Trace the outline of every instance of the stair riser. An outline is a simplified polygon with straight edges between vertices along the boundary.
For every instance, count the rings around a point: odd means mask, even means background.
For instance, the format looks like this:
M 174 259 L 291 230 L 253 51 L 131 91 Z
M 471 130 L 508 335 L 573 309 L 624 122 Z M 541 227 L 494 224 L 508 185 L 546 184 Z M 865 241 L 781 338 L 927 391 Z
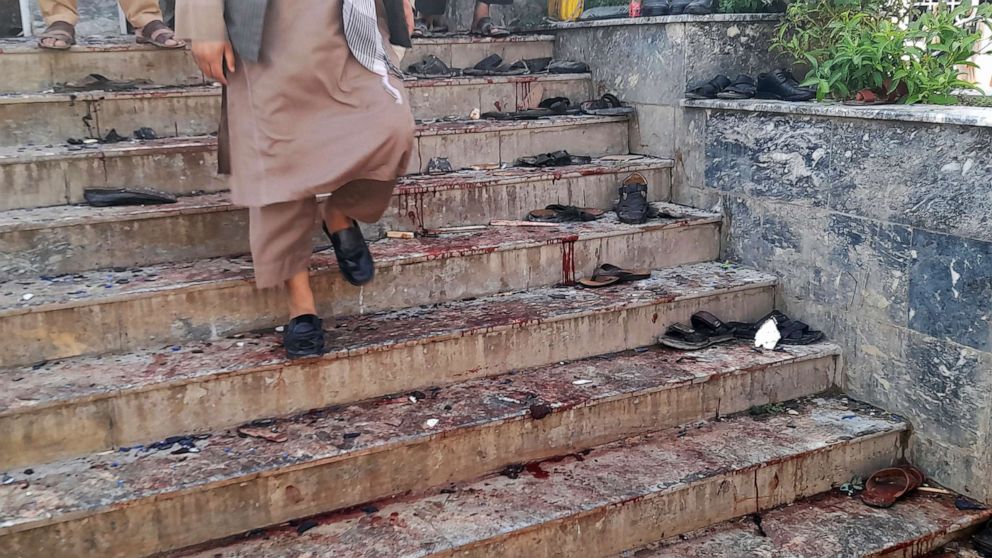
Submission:
M 187 194 L 198 191 L 215 192 L 227 189 L 226 179 L 217 176 L 216 149 L 197 145 L 183 148 L 152 147 L 131 151 L 119 156 L 107 156 L 97 153 L 80 152 L 66 158 L 47 158 L 7 164 L 0 160 L 0 183 L 4 184 L 6 194 L 0 197 L 0 210 L 83 203 L 83 190 L 90 187 L 108 187 L 137 186 L 157 189 L 177 194 Z
M 114 48 L 109 50 L 87 51 L 77 50 L 54 54 L 50 52 L 25 49 L 21 52 L 0 54 L 0 73 L 6 77 L 0 85 L 0 93 L 30 93 L 48 90 L 60 82 L 74 82 L 92 73 L 103 75 L 111 79 L 124 80 L 143 78 L 160 85 L 194 85 L 203 83 L 203 77 L 189 51 Z
M 222 428 L 256 418 L 281 415 L 460 381 L 476 377 L 485 377 L 527 367 L 603 354 L 652 344 L 666 324 L 684 320 L 700 309 L 712 310 L 725 319 L 756 319 L 773 307 L 774 287 L 764 287 L 700 298 L 577 317 L 549 323 L 532 324 L 493 332 L 480 332 L 438 341 L 395 346 L 334 360 L 304 361 L 279 366 L 255 367 L 237 375 L 218 374 L 143 391 L 123 391 L 93 401 L 82 400 L 0 418 L 12 451 L 5 453 L 0 468 L 11 468 L 165 437 L 179 433 Z M 560 343 L 548 343 L 549 339 L 568 340 Z
M 590 273 L 598 263 L 609 262 L 624 266 L 656 269 L 714 260 L 719 254 L 719 227 L 713 224 L 650 230 L 645 232 L 504 251 L 454 255 L 399 265 L 379 264 L 376 280 L 358 292 L 335 269 L 316 273 L 312 279 L 321 313 L 326 316 L 355 314 L 456 300 L 465 298 L 558 284 L 567 276 L 582 277 Z M 2 365 L 20 365 L 78 355 L 114 352 L 274 327 L 285 320 L 285 293 L 280 289 L 256 290 L 252 282 L 240 280 L 162 292 L 98 304 L 81 303 L 67 308 L 19 313 L 0 318 L 0 329 L 11 333 L 0 338 Z
M 139 127 L 151 127 L 162 137 L 204 135 L 216 132 L 220 114 L 220 88 L 208 91 L 198 90 L 140 94 L 80 94 L 76 99 L 67 95 L 43 100 L 14 102 L 10 99 L 0 100 L 0 146 L 62 144 L 69 138 L 104 138 L 112 128 L 126 137 Z M 454 115 L 467 117 L 473 109 L 494 110 L 496 105 L 512 110 L 534 106 L 544 97 L 565 96 L 577 102 L 588 99 L 591 94 L 591 83 L 585 75 L 575 78 L 538 81 L 533 78 L 525 78 L 516 83 L 486 83 L 482 80 L 464 85 L 417 83 L 410 90 L 410 102 L 415 118 L 426 119 Z
M 111 79 L 147 79 L 158 85 L 188 85 L 202 83 L 203 77 L 189 51 L 168 51 L 128 48 L 112 48 L 107 50 L 82 51 L 78 50 L 56 54 L 28 49 L 15 53 L 4 53 L 0 58 L 0 75 L 6 76 L 0 87 L 0 93 L 29 93 L 47 90 L 60 82 L 75 81 L 91 73 L 101 74 Z M 418 43 L 404 57 L 402 68 L 419 61 L 429 54 L 434 54 L 450 66 L 459 67 L 471 66 L 490 54 L 495 53 L 510 61 L 526 58 L 550 57 L 553 51 L 553 40 L 494 43 L 469 43 L 434 45 Z
M 0 160 L 0 182 L 10 188 L 0 200 L 0 210 L 82 203 L 84 189 L 90 187 L 142 186 L 179 194 L 197 192 L 216 192 L 226 189 L 226 180 L 216 176 L 216 148 L 208 145 L 194 145 L 178 148 L 155 145 L 105 156 L 98 153 L 82 151 L 69 157 L 33 159 L 29 161 L 3 164 Z M 627 122 L 612 121 L 543 128 L 419 136 L 407 171 L 412 174 L 419 173 L 432 157 L 447 157 L 455 167 L 512 162 L 518 157 L 563 149 L 572 153 L 597 156 L 628 153 Z
M 144 501 L 117 511 L 13 535 L 14 549 L 31 548 L 26 557 L 44 555 L 48 558 L 73 555 L 132 556 L 182 547 L 278 522 L 355 505 L 410 491 L 415 492 L 479 477 L 515 462 L 536 461 L 652 431 L 821 391 L 832 386 L 838 374 L 834 357 L 821 358 L 725 375 L 700 384 L 689 383 L 592 402 L 584 406 L 560 410 L 537 422 L 529 418 L 504 420 L 479 428 L 466 428 L 380 451 L 224 486 L 205 487 L 164 501 Z M 788 488 L 782 493 L 771 487 L 761 507 L 793 499 L 818 485 L 813 483 Z M 779 470 L 793 472 L 784 464 L 778 464 Z M 754 473 L 750 473 L 751 487 L 754 491 Z
M 412 49 L 403 57 L 402 66 L 405 70 L 409 65 L 422 60 L 429 55 L 434 55 L 450 67 L 457 68 L 471 67 L 491 54 L 498 54 L 505 62 L 510 63 L 518 60 L 553 56 L 554 46 L 554 39 L 542 40 L 530 40 L 525 36 L 517 36 L 496 42 L 486 39 L 476 39 L 472 42 L 464 42 L 452 43 L 446 40 L 435 40 L 417 41 Z
M 510 84 L 499 80 L 479 80 L 463 85 L 455 85 L 456 81 L 441 85 L 434 82 L 407 82 L 408 92 L 415 118 L 426 119 L 455 115 L 468 116 L 475 108 L 482 112 L 493 111 L 509 111 L 535 107 L 543 99 L 562 96 L 577 104 L 592 97 L 592 81 L 585 75 L 565 79 L 556 78 L 548 80 L 525 76 L 517 77 Z
M 865 439 L 858 439 L 817 451 L 803 453 L 778 462 L 766 463 L 756 469 L 729 472 L 695 482 L 687 480 L 686 484 L 647 497 L 631 500 L 617 506 L 599 508 L 580 516 L 572 516 L 523 532 L 517 532 L 450 551 L 428 554 L 433 558 L 486 558 L 494 556 L 578 556 L 597 558 L 612 556 L 624 550 L 644 546 L 661 536 L 676 536 L 723 521 L 769 509 L 829 490 L 851 478 L 852 474 L 867 476 L 870 472 L 892 464 L 901 457 L 902 433 L 887 433 Z M 636 467 L 637 463 L 623 463 L 624 467 Z
M 190 212 L 163 217 L 107 222 L 101 222 L 0 233 L 0 280 L 13 278 L 21 274 L 52 275 L 119 266 L 139 266 L 248 253 L 247 209 L 223 207 L 200 212 Z M 488 223 L 494 219 L 521 219 L 530 211 L 555 202 L 592 207 L 609 208 L 613 205 L 617 185 L 629 172 L 624 171 L 555 180 L 520 181 L 508 184 L 496 183 L 469 188 L 430 187 L 400 190 L 378 226 L 379 230 L 413 230 Z M 640 170 L 651 186 L 649 196 L 652 201 L 666 201 L 670 195 L 670 171 L 663 167 L 650 170 Z M 452 180 L 443 178 L 436 181 L 439 185 Z

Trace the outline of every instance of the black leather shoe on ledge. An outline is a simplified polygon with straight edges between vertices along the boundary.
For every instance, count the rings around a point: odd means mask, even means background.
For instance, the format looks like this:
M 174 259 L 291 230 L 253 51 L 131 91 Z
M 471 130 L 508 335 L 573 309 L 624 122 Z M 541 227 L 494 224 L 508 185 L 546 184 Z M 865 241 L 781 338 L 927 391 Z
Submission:
M 330 239 L 342 274 L 349 283 L 356 286 L 364 285 L 372 280 L 375 272 L 374 261 L 357 222 L 353 221 L 351 227 L 331 234 L 324 224 L 324 231 Z
M 772 99 L 797 102 L 812 100 L 816 95 L 815 89 L 800 86 L 798 82 L 789 71 L 780 69 L 772 72 L 760 74 L 758 77 L 755 97 L 761 99 Z
M 322 319 L 310 313 L 293 318 L 285 328 L 283 339 L 283 344 L 289 358 L 294 359 L 323 355 L 325 344 Z

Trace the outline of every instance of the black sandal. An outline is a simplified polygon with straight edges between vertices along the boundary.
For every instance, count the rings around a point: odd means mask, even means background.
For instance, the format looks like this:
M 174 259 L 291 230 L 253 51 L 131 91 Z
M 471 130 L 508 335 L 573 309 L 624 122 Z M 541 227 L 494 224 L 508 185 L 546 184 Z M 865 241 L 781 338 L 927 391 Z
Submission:
M 812 330 L 808 324 L 798 320 L 788 320 L 784 323 L 779 323 L 778 326 L 781 336 L 780 344 L 787 345 L 808 345 L 819 341 L 823 339 L 824 335 L 822 331 Z
M 408 67 L 407 72 L 410 76 L 419 78 L 430 79 L 450 77 L 456 76 L 458 73 L 447 66 L 444 62 L 434 55 L 428 55 L 420 62 L 412 64 Z
M 614 208 L 620 221 L 626 224 L 643 224 L 653 215 L 647 199 L 648 186 L 645 178 L 639 173 L 633 173 L 624 180 L 618 191 L 619 198 Z
M 490 17 L 482 17 L 473 27 L 472 34 L 488 37 L 504 37 L 510 35 L 510 31 L 505 28 L 495 24 Z
M 704 82 L 695 82 L 689 85 L 684 96 L 688 99 L 712 99 L 716 98 L 718 94 L 731 85 L 730 79 L 722 74 Z
M 324 354 L 325 343 L 322 319 L 312 313 L 293 318 L 285 328 L 283 339 L 283 344 L 289 358 L 293 359 L 317 356 Z
M 593 221 L 601 218 L 605 213 L 603 210 L 594 208 L 583 208 L 574 206 L 557 204 L 552 204 L 541 210 L 535 210 L 530 212 L 527 217 L 527 221 L 560 223 L 567 222 L 584 222 Z
M 556 152 L 540 154 L 535 156 L 522 157 L 516 160 L 516 166 L 531 167 L 555 167 L 584 164 L 589 164 L 592 159 L 588 156 L 578 156 L 569 154 L 567 151 L 561 150 Z
M 672 348 L 683 350 L 699 350 L 717 344 L 724 343 L 734 340 L 734 328 L 730 325 L 721 321 L 711 313 L 704 311 L 699 311 L 691 317 L 691 327 L 680 323 L 672 325 L 658 340 L 662 345 Z

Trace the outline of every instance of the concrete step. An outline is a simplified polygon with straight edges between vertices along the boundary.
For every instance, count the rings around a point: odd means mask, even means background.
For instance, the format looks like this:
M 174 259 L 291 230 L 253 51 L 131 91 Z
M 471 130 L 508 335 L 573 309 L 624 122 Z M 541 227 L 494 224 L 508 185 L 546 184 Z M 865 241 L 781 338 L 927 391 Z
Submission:
M 161 206 L 99 208 L 84 206 L 58 206 L 0 212 L 0 281 L 33 275 L 56 275 L 110 267 L 129 267 L 244 254 L 248 252 L 247 209 L 232 207 L 226 193 L 182 197 L 177 204 Z M 617 156 L 587 165 L 550 169 L 511 168 L 491 171 L 464 171 L 451 175 L 406 177 L 398 187 L 393 202 L 376 231 L 367 231 L 369 239 L 385 230 L 416 230 L 489 223 L 493 219 L 522 219 L 528 211 L 554 203 L 606 208 L 612 207 L 618 185 L 630 172 L 641 172 L 652 186 L 648 194 L 653 202 L 670 199 L 670 161 L 636 156 Z
M 746 347 L 732 347 L 702 353 L 699 362 L 687 363 L 684 354 L 657 350 L 608 356 L 427 390 L 412 401 L 406 395 L 344 407 L 325 408 L 277 421 L 271 426 L 287 438 L 281 443 L 237 436 L 236 432 L 213 431 L 184 459 L 168 450 L 152 451 L 136 448 L 37 466 L 32 475 L 14 474 L 12 484 L 0 488 L 0 546 L 19 556 L 138 556 L 179 548 L 300 517 L 337 510 L 407 492 L 427 490 L 493 473 L 513 463 L 543 460 L 632 436 L 749 408 L 773 399 L 828 388 L 836 377 L 835 347 L 824 346 L 782 355 L 756 355 Z M 871 444 L 871 460 L 890 458 L 900 424 L 866 416 L 855 428 L 829 428 L 816 411 L 799 430 L 811 439 L 786 436 L 806 450 L 836 441 L 839 432 L 852 436 L 866 432 L 868 425 L 886 432 L 885 443 Z M 793 487 L 763 498 L 779 503 L 814 487 L 822 491 L 838 475 L 832 466 L 806 487 Z M 669 443 L 654 443 L 650 453 L 680 452 Z M 749 420 L 738 418 L 736 431 L 747 431 Z M 723 455 L 723 464 L 752 465 Z M 798 449 L 785 443 L 775 451 L 786 454 Z M 366 556 L 354 550 L 324 556 Z M 23 478 L 31 483 L 28 494 L 18 486 Z M 692 432 L 692 438 L 706 438 L 707 434 Z M 754 474 L 750 473 L 749 488 L 754 491 Z M 537 407 L 551 411 L 539 417 Z
M 335 326 L 328 326 L 328 354 L 322 358 L 287 362 L 280 347 L 280 335 L 271 331 L 207 342 L 191 341 L 128 353 L 74 358 L 0 371 L 0 427 L 10 450 L 0 454 L 0 468 L 11 468 L 145 441 L 182 432 L 221 428 L 259 417 L 282 415 L 508 372 L 508 371 L 651 345 L 666 326 L 706 307 L 726 320 L 757 319 L 773 307 L 775 279 L 763 274 L 709 263 L 655 272 L 650 280 L 614 289 L 547 288 L 443 304 L 340 318 Z M 264 296 L 244 297 L 229 288 L 233 319 L 240 319 L 241 306 Z M 164 312 L 148 305 L 149 320 Z M 109 333 L 127 336 L 127 327 Z M 75 329 L 98 329 L 90 323 Z
M 29 93 L 49 90 L 58 83 L 73 82 L 93 73 L 120 80 L 143 78 L 160 85 L 181 85 L 202 84 L 204 80 L 188 50 L 165 51 L 135 44 L 130 37 L 101 37 L 89 39 L 80 38 L 80 43 L 67 52 L 55 53 L 39 51 L 31 39 L 0 39 L 0 74 L 6 77 L 0 85 L 0 93 Z M 554 45 L 554 36 L 528 35 L 496 39 L 487 39 L 467 36 L 418 40 L 403 60 L 402 67 L 421 60 L 430 53 L 438 56 L 450 66 L 461 67 L 471 66 L 490 54 L 495 53 L 510 61 L 552 56 Z
M 373 503 L 377 512 L 350 511 L 314 518 L 302 535 L 293 527 L 277 528 L 233 540 L 229 543 L 194 550 L 182 556 L 235 558 L 296 558 L 300 556 L 425 557 L 479 557 L 504 556 L 601 558 L 644 543 L 658 533 L 679 534 L 724 520 L 764 510 L 830 489 L 852 475 L 890 464 L 899 457 L 905 425 L 890 417 L 872 416 L 866 408 L 849 409 L 839 399 L 795 403 L 797 414 L 760 419 L 744 415 L 667 430 L 528 465 L 514 478 L 496 476 L 411 498 Z
M 412 240 L 383 240 L 371 244 L 377 263 L 377 280 L 361 289 L 354 288 L 341 277 L 332 250 L 314 255 L 311 280 L 323 315 L 361 313 L 429 304 L 571 282 L 591 273 L 598 263 L 607 262 L 628 267 L 662 268 L 713 260 L 719 255 L 719 216 L 700 212 L 691 219 L 661 219 L 638 226 L 621 225 L 612 215 L 599 221 L 551 228 L 515 227 L 491 227 L 483 231 Z M 280 289 L 257 290 L 252 280 L 250 260 L 240 257 L 81 273 L 73 275 L 9 281 L 0 284 L 0 330 L 10 333 L 0 338 L 0 366 L 22 365 L 41 361 L 194 340 L 203 340 L 280 325 L 285 317 L 285 293 Z
M 46 93 L 0 95 L 0 146 L 37 145 L 63 143 L 69 138 L 104 138 L 112 129 L 127 137 L 140 127 L 151 127 L 161 137 L 170 137 L 211 134 L 217 131 L 221 105 L 221 87 L 205 86 L 159 88 L 120 92 L 97 91 L 68 94 Z M 579 103 L 592 96 L 592 83 L 589 74 L 573 74 L 426 80 L 411 80 L 406 83 L 414 116 L 419 119 L 441 118 L 450 115 L 466 117 L 475 109 L 485 110 L 534 108 L 544 97 L 565 96 Z
M 0 183 L 4 189 L 0 201 L 0 210 L 82 203 L 84 188 L 134 186 L 154 188 L 178 194 L 226 190 L 226 181 L 216 176 L 216 139 L 208 135 L 79 147 L 63 145 L 0 148 Z M 564 149 L 574 154 L 598 156 L 628 154 L 628 120 L 618 117 L 568 116 L 529 121 L 509 122 L 477 121 L 441 122 L 417 125 L 417 141 L 408 171 L 413 174 L 421 172 L 432 157 L 447 157 L 456 168 L 511 162 L 522 156 Z
M 618 558 L 820 558 L 916 558 L 926 556 L 952 540 L 965 535 L 973 528 L 992 518 L 992 511 L 962 511 L 955 508 L 953 495 L 917 493 L 906 498 L 890 509 L 869 508 L 859 500 L 834 491 L 756 516 L 717 525 L 681 538 L 667 540 L 635 553 L 622 553 Z

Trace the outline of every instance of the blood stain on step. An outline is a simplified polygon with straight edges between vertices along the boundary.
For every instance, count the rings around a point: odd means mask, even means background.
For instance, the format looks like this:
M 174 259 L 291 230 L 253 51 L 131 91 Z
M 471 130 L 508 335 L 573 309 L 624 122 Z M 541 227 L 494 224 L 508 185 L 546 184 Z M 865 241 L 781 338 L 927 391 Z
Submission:
M 576 281 L 575 278 L 575 238 L 570 238 L 561 243 L 562 261 L 562 285 L 574 285 Z
M 532 474 L 535 478 L 540 479 L 546 479 L 550 477 L 550 474 L 542 468 L 539 462 L 535 462 L 529 464 L 525 467 L 528 472 Z

